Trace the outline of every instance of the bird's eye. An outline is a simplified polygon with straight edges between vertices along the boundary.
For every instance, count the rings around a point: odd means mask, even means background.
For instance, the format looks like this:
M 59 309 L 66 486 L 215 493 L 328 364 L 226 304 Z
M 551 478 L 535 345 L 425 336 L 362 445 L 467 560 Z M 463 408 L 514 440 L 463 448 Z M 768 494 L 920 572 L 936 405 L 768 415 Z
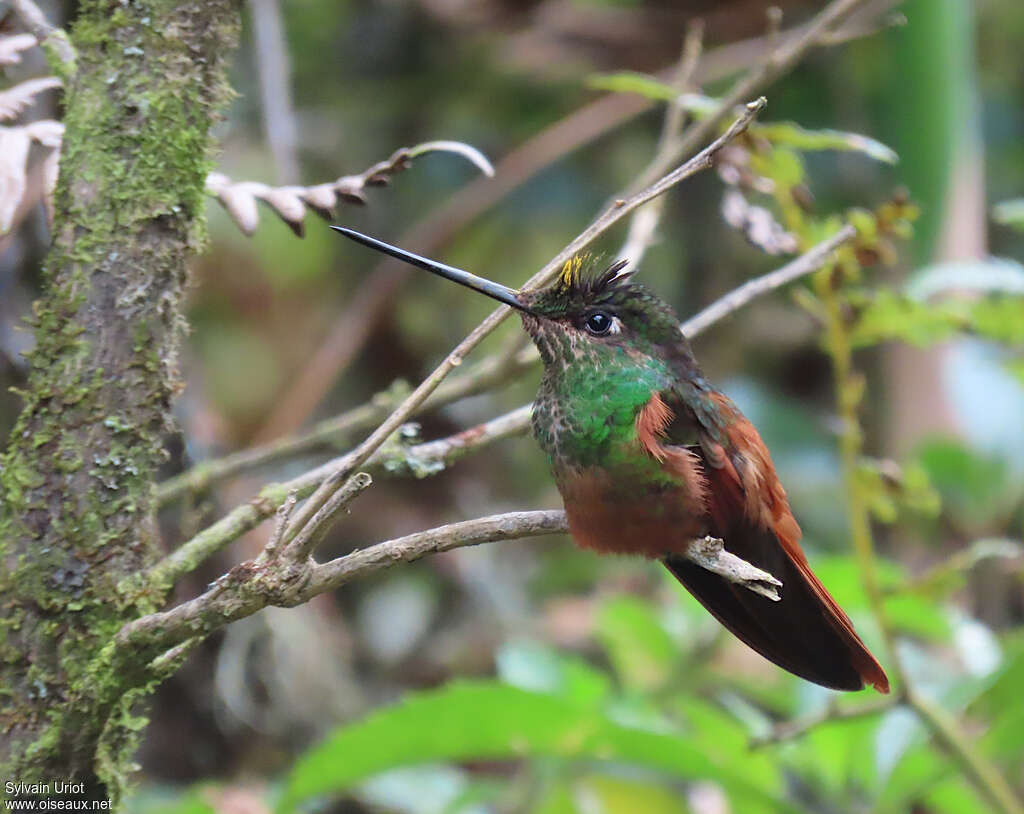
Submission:
M 584 322 L 584 328 L 591 334 L 597 336 L 603 336 L 613 331 L 614 318 L 602 311 L 597 311 L 587 316 Z

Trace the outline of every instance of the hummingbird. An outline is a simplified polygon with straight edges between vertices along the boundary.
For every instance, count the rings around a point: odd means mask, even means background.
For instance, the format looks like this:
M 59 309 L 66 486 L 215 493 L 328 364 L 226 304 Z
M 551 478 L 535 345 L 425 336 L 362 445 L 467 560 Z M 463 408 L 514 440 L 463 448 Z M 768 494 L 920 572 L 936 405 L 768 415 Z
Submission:
M 870 685 L 883 694 L 889 691 L 888 678 L 833 597 L 814 574 L 800 545 L 801 533 L 764 441 L 734 403 L 704 377 L 672 307 L 633 278 L 625 260 L 601 270 L 577 254 L 566 263 L 555 283 L 537 290 L 518 290 L 406 251 L 345 227 L 330 227 L 366 246 L 469 287 L 517 310 L 541 357 L 544 370 L 532 414 L 532 432 L 547 456 L 565 507 L 571 537 L 579 546 L 602 554 L 639 555 L 660 561 L 721 624 L 763 657 L 799 677 L 831 689 L 851 691 Z M 722 539 L 725 549 L 782 581 L 776 602 L 691 563 L 684 555 L 691 541 L 707 536 Z

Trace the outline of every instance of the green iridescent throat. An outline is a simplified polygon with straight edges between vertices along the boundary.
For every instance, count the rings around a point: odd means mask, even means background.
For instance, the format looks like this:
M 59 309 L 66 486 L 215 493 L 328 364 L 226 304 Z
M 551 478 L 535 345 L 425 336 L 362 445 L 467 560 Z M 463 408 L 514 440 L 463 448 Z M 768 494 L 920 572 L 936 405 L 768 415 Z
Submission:
M 546 332 L 543 342 L 560 345 L 545 366 L 545 371 L 534 407 L 533 428 L 539 444 L 547 453 L 555 470 L 587 468 L 597 466 L 614 471 L 646 469 L 650 459 L 637 447 L 635 425 L 637 413 L 649 402 L 652 394 L 670 385 L 671 378 L 665 362 L 645 355 L 640 362 L 625 346 L 579 341 L 564 333 Z

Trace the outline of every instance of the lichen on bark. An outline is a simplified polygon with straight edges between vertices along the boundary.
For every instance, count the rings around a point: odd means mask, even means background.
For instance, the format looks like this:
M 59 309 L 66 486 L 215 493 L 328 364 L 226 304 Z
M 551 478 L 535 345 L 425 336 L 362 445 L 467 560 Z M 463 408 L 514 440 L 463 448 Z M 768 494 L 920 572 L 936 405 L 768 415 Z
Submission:
M 44 272 L 45 289 L 32 318 L 35 341 L 22 411 L 0 464 L 0 730 L 0 774 L 23 781 L 84 780 L 93 793 L 118 798 L 139 723 L 130 706 L 144 691 L 136 674 L 112 670 L 105 650 L 122 623 L 157 607 L 162 596 L 124 590 L 125 578 L 152 564 L 159 553 L 153 487 L 162 460 L 171 399 L 177 390 L 176 354 L 184 325 L 181 308 L 188 258 L 203 240 L 204 180 L 211 162 L 210 127 L 227 96 L 226 65 L 238 35 L 238 7 L 232 0 L 100 2 L 83 2 L 71 36 L 78 55 L 74 73 L 66 78 L 65 129 L 53 243 Z

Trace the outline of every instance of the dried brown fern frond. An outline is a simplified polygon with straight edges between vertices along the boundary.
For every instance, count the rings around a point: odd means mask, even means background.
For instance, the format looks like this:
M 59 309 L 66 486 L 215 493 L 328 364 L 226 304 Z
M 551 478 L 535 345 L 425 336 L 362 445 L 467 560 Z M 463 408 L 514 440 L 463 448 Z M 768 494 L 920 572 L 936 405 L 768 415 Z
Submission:
M 42 120 L 25 125 L 10 127 L 0 126 L 0 235 L 6 234 L 12 227 L 27 186 L 29 150 L 32 140 L 54 150 L 45 160 L 44 169 L 45 186 L 43 195 L 48 214 L 52 217 L 52 195 L 56 180 L 56 163 L 59 159 L 59 148 L 64 127 L 61 123 L 51 120 Z
M 32 34 L 21 33 L 12 35 L 0 36 L 0 67 L 18 64 L 21 60 L 21 53 L 37 45 L 38 41 Z
M 5 121 L 15 118 L 26 108 L 32 104 L 39 93 L 49 89 L 60 87 L 62 83 L 57 77 L 49 76 L 24 81 L 8 89 L 0 91 L 0 121 Z
M 409 148 L 400 148 L 389 157 L 356 175 L 342 176 L 334 181 L 311 186 L 292 185 L 275 187 L 260 182 L 246 181 L 235 182 L 222 173 L 214 172 L 209 175 L 206 182 L 207 189 L 224 207 L 231 218 L 246 235 L 252 235 L 259 223 L 258 201 L 264 201 L 299 237 L 303 235 L 307 207 L 325 219 L 333 219 L 336 206 L 342 201 L 358 204 L 366 204 L 365 188 L 386 185 L 394 175 L 408 168 L 415 158 L 431 152 L 452 152 L 463 156 L 488 176 L 494 175 L 493 167 L 482 153 L 469 145 L 453 141 L 432 141 Z

